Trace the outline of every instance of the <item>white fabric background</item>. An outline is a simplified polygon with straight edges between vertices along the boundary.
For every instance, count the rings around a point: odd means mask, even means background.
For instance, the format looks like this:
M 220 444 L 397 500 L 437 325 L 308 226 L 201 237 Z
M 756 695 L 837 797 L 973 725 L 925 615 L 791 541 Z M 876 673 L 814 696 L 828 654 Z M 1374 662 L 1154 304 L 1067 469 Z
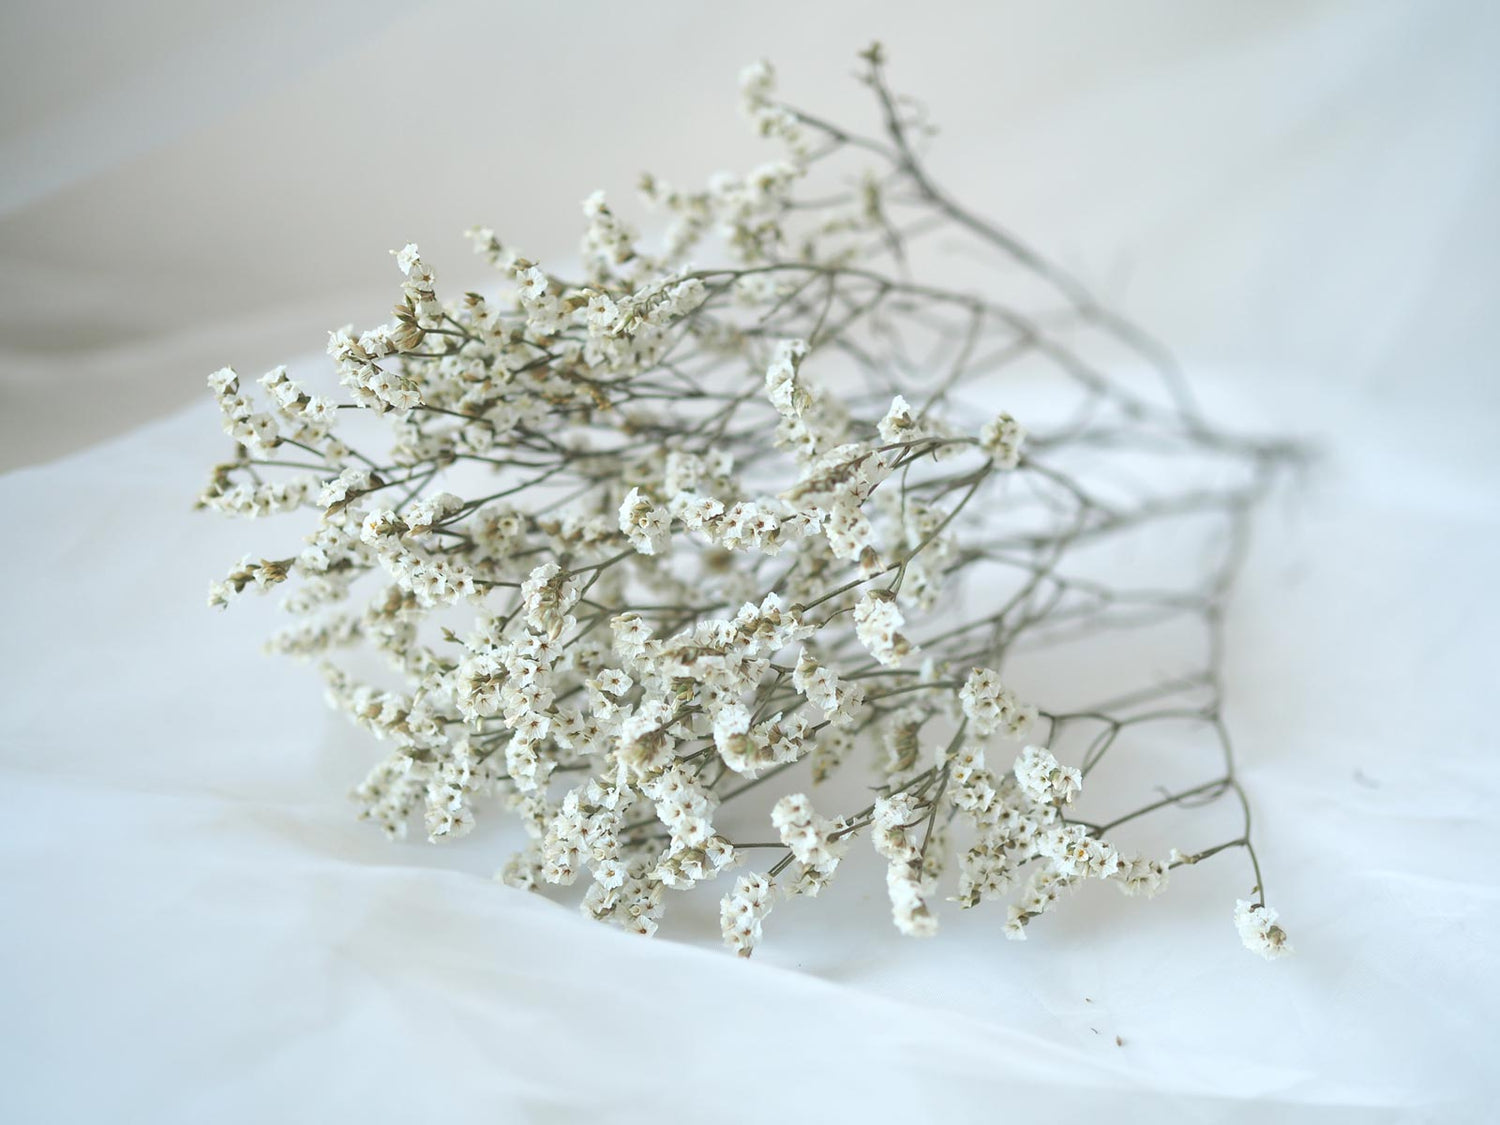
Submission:
M 1269 965 L 1240 950 L 1228 915 L 1241 878 L 1232 856 L 1180 874 L 1162 900 L 1084 897 L 1019 945 L 1002 940 L 994 914 L 947 915 L 937 942 L 905 943 L 887 926 L 879 882 L 834 901 L 780 906 L 753 963 L 723 955 L 707 923 L 686 921 L 671 942 L 633 940 L 489 880 L 506 840 L 483 832 L 451 848 L 389 845 L 352 819 L 343 797 L 371 750 L 325 708 L 305 671 L 257 654 L 269 617 L 252 604 L 220 617 L 202 608 L 206 583 L 276 526 L 225 522 L 187 510 L 223 439 L 202 403 L 60 462 L 0 477 L 7 607 L 0 712 L 1 1118 L 8 1121 L 525 1120 L 639 1118 L 970 1120 L 1034 1112 L 1062 1120 L 1492 1120 L 1500 892 L 1492 853 L 1500 777 L 1487 705 L 1494 692 L 1500 395 L 1496 382 L 1496 22 L 1487 6 L 1168 6 L 1060 5 L 1045 14 L 929 4 L 875 13 L 903 84 L 925 95 L 954 145 L 934 157 L 959 195 L 984 200 L 1181 346 L 1217 416 L 1316 437 L 1327 452 L 1305 492 L 1269 511 L 1231 620 L 1231 711 L 1271 889 L 1299 953 Z M 367 15 L 373 27 L 299 47 L 331 9 L 263 9 L 233 25 L 182 9 L 167 47 L 182 65 L 131 71 L 130 50 L 99 54 L 99 87 L 53 91 L 39 119 L 5 102 L 4 432 L 13 464 L 74 446 L 198 393 L 203 372 L 230 360 L 247 370 L 317 347 L 316 327 L 380 317 L 390 285 L 384 250 L 414 236 L 461 262 L 456 231 L 480 218 L 540 248 L 571 246 L 572 208 L 541 204 L 477 164 L 447 166 L 426 200 L 381 177 L 351 193 L 298 137 L 368 145 L 369 101 L 403 118 L 389 87 L 433 86 L 446 106 L 463 80 L 429 61 L 549 40 L 534 9 Z M 558 138 L 528 177 L 544 200 L 627 183 L 663 142 L 678 178 L 755 158 L 738 134 L 709 133 L 707 167 L 688 166 L 692 131 L 732 119 L 732 67 L 757 52 L 778 55 L 788 88 L 853 106 L 824 79 L 870 31 L 849 10 L 812 16 L 807 36 L 759 31 L 776 7 L 752 17 L 673 13 L 630 40 L 660 65 L 622 64 L 649 91 L 662 73 L 683 75 L 670 105 L 590 116 L 599 96 L 561 83 L 569 138 L 629 137 L 578 152 Z M 563 127 L 554 107 L 517 109 L 551 58 L 566 76 L 611 54 L 582 33 L 502 76 L 500 98 L 541 136 Z M 281 197 L 241 148 L 312 163 Z M 205 192 L 237 232 L 208 245 Z M 6 12 L 45 45 L 54 19 Z M 349 87 L 376 59 L 401 76 Z M 373 264 L 338 300 L 339 277 Z

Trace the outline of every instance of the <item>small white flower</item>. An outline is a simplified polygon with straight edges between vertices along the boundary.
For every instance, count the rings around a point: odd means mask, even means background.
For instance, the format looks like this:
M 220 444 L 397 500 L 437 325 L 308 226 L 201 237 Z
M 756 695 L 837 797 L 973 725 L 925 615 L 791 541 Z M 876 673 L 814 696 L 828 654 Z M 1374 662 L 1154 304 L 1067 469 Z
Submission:
M 920 439 L 923 435 L 922 428 L 913 409 L 903 396 L 896 395 L 887 412 L 878 425 L 878 431 L 882 441 L 888 443 L 908 443 Z
M 1235 912 L 1235 923 L 1242 941 L 1246 948 L 1269 960 L 1292 954 L 1293 948 L 1284 931 L 1277 923 L 1278 913 L 1273 909 L 1262 904 L 1254 904 L 1245 900 L 1237 900 Z
M 612 890 L 623 886 L 626 878 L 626 870 L 623 864 L 613 859 L 605 859 L 594 867 L 593 872 L 596 883 L 608 890 Z
M 393 251 L 400 269 L 409 276 L 420 267 L 421 260 L 417 245 L 413 243 L 408 243 L 399 251 Z

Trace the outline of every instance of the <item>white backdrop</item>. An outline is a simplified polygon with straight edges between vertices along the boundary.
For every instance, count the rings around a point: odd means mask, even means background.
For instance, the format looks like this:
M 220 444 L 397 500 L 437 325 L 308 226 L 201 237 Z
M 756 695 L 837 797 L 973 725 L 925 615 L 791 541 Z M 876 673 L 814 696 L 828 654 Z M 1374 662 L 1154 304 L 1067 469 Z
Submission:
M 212 10 L 186 3 L 136 12 L 95 5 L 6 9 L 0 126 L 0 454 L 13 466 L 125 434 L 74 458 L 0 477 L 10 590 L 0 711 L 2 1119 L 20 1121 L 492 1120 L 590 1118 L 609 1103 L 654 1120 L 803 1118 L 828 1113 L 948 1121 L 1029 1112 L 1135 1120 L 1490 1120 L 1500 889 L 1492 854 L 1500 776 L 1489 713 L 1500 562 L 1497 348 L 1497 9 L 1487 5 L 1151 4 L 606 7 L 305 5 Z M 922 96 L 945 129 L 932 160 L 943 181 L 1046 248 L 1179 347 L 1219 416 L 1317 437 L 1328 451 L 1306 495 L 1269 516 L 1232 619 L 1231 708 L 1274 896 L 1299 951 L 1268 966 L 1238 948 L 1219 871 L 1189 871 L 1146 909 L 1084 908 L 1016 946 L 975 911 L 931 943 L 902 942 L 884 923 L 878 885 L 840 921 L 824 910 L 779 909 L 754 963 L 735 962 L 689 925 L 676 942 L 631 940 L 488 880 L 503 842 L 480 834 L 455 848 L 393 847 L 353 822 L 342 797 L 368 750 L 324 708 L 308 676 L 255 653 L 264 620 L 204 612 L 204 586 L 264 533 L 186 511 L 222 441 L 205 407 L 123 432 L 201 394 L 203 372 L 231 361 L 247 372 L 318 348 L 324 327 L 380 318 L 393 290 L 388 248 L 419 240 L 445 281 L 480 282 L 458 232 L 479 220 L 540 254 L 572 250 L 577 200 L 599 185 L 621 194 L 644 166 L 683 182 L 759 158 L 734 117 L 733 73 L 749 56 L 771 55 L 795 99 L 842 116 L 862 111 L 847 58 L 874 34 L 887 40 L 895 82 Z

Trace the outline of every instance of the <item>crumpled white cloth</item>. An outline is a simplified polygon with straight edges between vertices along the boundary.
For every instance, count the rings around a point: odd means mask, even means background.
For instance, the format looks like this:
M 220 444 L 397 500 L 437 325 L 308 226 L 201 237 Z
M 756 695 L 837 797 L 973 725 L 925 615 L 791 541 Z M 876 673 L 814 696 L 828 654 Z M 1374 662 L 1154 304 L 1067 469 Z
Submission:
M 628 937 L 489 878 L 513 841 L 497 828 L 445 847 L 389 843 L 355 820 L 343 796 L 374 750 L 324 705 L 314 676 L 257 651 L 275 605 L 248 598 L 223 615 L 205 608 L 205 585 L 244 552 L 296 531 L 191 512 L 190 499 L 223 442 L 206 404 L 68 460 L 0 477 L 9 544 L 0 571 L 8 599 L 0 731 L 0 865 L 5 889 L 0 988 L 7 1020 L 0 1117 L 12 1121 L 120 1121 L 697 1119 L 806 1120 L 817 1114 L 950 1121 L 1030 1113 L 1125 1120 L 1482 1120 L 1493 1097 L 1500 895 L 1492 849 L 1500 775 L 1488 718 L 1497 533 L 1491 497 L 1441 439 L 1464 431 L 1454 416 L 1426 434 L 1388 412 L 1282 385 L 1277 408 L 1340 436 L 1301 499 L 1269 513 L 1232 619 L 1231 706 L 1271 894 L 1298 949 L 1295 957 L 1267 964 L 1240 948 L 1229 915 L 1248 878 L 1232 855 L 1177 873 L 1166 895 L 1150 902 L 1087 894 L 1037 925 L 1027 943 L 1004 941 L 998 911 L 948 912 L 933 942 L 904 941 L 891 927 L 879 877 L 776 909 L 764 948 L 746 963 L 717 948 L 711 898 L 667 940 Z M 1393 480 L 1389 450 L 1404 446 L 1422 488 Z
M 1230 622 L 1230 714 L 1270 891 L 1298 953 L 1269 965 L 1239 948 L 1230 913 L 1247 880 L 1233 854 L 1176 874 L 1166 896 L 1144 903 L 1095 887 L 1015 944 L 1001 938 L 997 910 L 945 911 L 936 941 L 906 942 L 890 927 L 880 878 L 842 879 L 822 900 L 778 905 L 754 960 L 742 963 L 717 947 L 712 893 L 655 942 L 628 937 L 490 879 L 513 838 L 489 826 L 450 847 L 385 843 L 343 800 L 374 748 L 330 711 L 306 670 L 258 654 L 273 606 L 250 599 L 220 616 L 203 606 L 207 584 L 247 551 L 263 552 L 295 522 L 235 523 L 189 510 L 223 439 L 207 403 L 60 462 L 0 476 L 0 804 L 0 1121 L 141 1122 L 636 1120 L 1006 1120 L 1032 1114 L 1060 1121 L 1489 1121 L 1497 1115 L 1500 901 L 1494 845 L 1500 782 L 1493 708 L 1500 533 L 1495 252 L 1496 139 L 1492 11 L 1327 4 L 1162 69 L 1156 84 L 1099 82 L 1010 124 L 998 153 L 943 157 L 965 199 L 1003 173 L 1023 231 L 1050 215 L 1047 245 L 1095 247 L 1122 229 L 1150 262 L 1130 305 L 1188 351 L 1213 417 L 1315 437 L 1327 451 L 1302 493 L 1265 513 Z M 69 181 L 50 209 L 16 211 L 3 233 L 75 231 L 80 273 L 8 268 L 11 324 L 121 316 L 178 322 L 186 289 L 227 286 L 233 271 L 162 270 L 154 308 L 118 300 L 120 270 L 92 270 L 93 251 L 138 263 L 130 224 L 88 225 L 126 199 L 176 215 L 137 154 L 111 179 L 62 150 L 9 185 L 35 199 Z M 77 390 L 77 355 L 3 346 L 9 396 L 26 370 L 60 408 L 28 418 L 75 428 L 100 399 Z M 201 340 L 114 349 L 133 402 L 159 373 L 232 360 L 218 326 Z M 409 41 L 448 50 L 448 28 L 417 13 L 330 86 L 364 100 L 363 79 Z M 1203 160 L 1171 184 L 1129 174 L 1170 155 L 1177 128 L 1204 138 Z M 261 108 L 250 123 L 272 139 L 308 116 L 300 96 Z M 1116 119 L 1162 121 L 1148 151 L 1110 147 Z M 820 70 L 781 32 L 734 55 L 780 47 L 801 79 Z M 1224 137 L 1203 124 L 1228 91 L 1248 91 Z M 865 32 L 825 13 L 817 44 Z M 212 129 L 172 157 L 195 170 L 217 166 L 188 158 L 219 135 Z M 175 97 L 101 99 L 114 107 L 184 105 Z M 923 9 L 900 26 L 931 22 L 947 51 L 954 31 Z M 197 226 L 176 224 L 181 242 L 204 243 Z M 297 216 L 266 205 L 268 229 Z

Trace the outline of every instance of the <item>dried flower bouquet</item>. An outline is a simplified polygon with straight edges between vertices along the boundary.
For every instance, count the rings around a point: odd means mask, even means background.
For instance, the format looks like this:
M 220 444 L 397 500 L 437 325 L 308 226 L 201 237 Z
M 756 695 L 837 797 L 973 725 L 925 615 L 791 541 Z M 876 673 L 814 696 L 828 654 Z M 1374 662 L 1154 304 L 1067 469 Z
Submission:
M 1211 426 L 1163 349 L 1009 234 L 962 207 L 932 182 L 921 156 L 931 132 L 917 106 L 891 93 L 878 46 L 860 56 L 881 125 L 865 136 L 780 102 L 768 64 L 743 72 L 743 111 L 779 158 L 691 192 L 645 176 L 641 195 L 669 220 L 654 250 L 597 193 L 587 201 L 580 276 L 565 277 L 475 230 L 475 243 L 506 280 L 504 294 L 443 300 L 415 245 L 398 252 L 403 297 L 387 325 L 332 333 L 329 348 L 348 401 L 311 393 L 278 368 L 249 388 L 228 368 L 209 378 L 236 452 L 214 470 L 201 505 L 241 517 L 314 510 L 303 547 L 283 558 L 248 557 L 211 589 L 211 604 L 285 585 L 292 623 L 270 647 L 318 662 L 333 704 L 392 747 L 355 792 L 364 816 L 399 838 L 417 817 L 432 841 L 461 836 L 493 808 L 516 812 L 532 840 L 501 872 L 516 887 L 583 884 L 582 909 L 595 918 L 651 934 L 672 896 L 718 881 L 724 941 L 749 955 L 778 896 L 818 895 L 862 837 L 884 860 L 893 921 L 907 935 L 934 934 L 940 897 L 967 907 L 1009 899 L 1002 930 L 1015 939 L 1086 880 L 1108 880 L 1129 896 L 1159 894 L 1173 869 L 1233 850 L 1250 859 L 1235 920 L 1247 946 L 1270 957 L 1291 948 L 1267 905 L 1222 711 L 1223 615 L 1252 510 L 1292 451 Z M 1212 805 L 1222 797 L 1234 815 L 1225 839 L 1156 856 L 1121 849 L 1122 836 L 1155 816 Z M 383 679 L 352 670 L 372 651 L 389 665 Z M 1163 787 L 1163 772 L 1195 771 L 1190 784 Z

